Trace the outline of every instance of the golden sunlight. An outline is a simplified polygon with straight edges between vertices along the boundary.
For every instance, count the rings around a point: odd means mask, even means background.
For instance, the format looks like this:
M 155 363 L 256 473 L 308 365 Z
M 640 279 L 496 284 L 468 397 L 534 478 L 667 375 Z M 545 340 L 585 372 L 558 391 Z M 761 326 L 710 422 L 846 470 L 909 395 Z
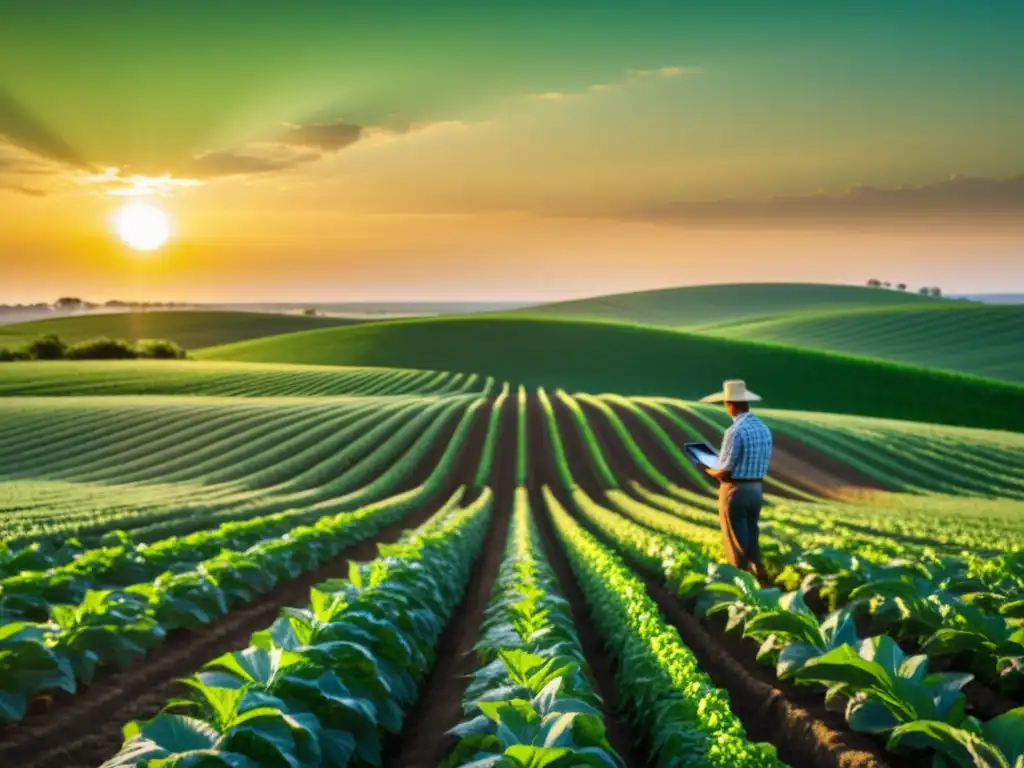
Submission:
M 170 235 L 170 226 L 168 217 L 159 207 L 145 203 L 130 203 L 121 208 L 116 217 L 116 231 L 121 240 L 132 249 L 140 251 L 152 251 L 157 249 L 167 241 Z

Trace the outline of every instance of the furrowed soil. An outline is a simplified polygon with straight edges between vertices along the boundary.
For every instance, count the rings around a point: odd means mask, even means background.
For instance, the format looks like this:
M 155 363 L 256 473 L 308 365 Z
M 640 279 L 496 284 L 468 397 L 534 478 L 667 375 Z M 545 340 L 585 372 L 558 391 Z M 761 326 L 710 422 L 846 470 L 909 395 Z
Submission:
M 553 527 L 541 489 L 546 486 L 554 490 L 561 488 L 554 464 L 545 416 L 540 403 L 534 395 L 528 401 L 527 426 L 527 439 L 530 464 L 527 484 L 531 507 L 545 554 L 556 576 L 560 592 L 570 604 L 571 616 L 587 662 L 595 691 L 603 700 L 603 712 L 610 744 L 630 768 L 640 768 L 648 763 L 629 722 L 628 714 L 620 709 L 615 682 L 615 666 L 592 622 L 583 596 Z
M 458 740 L 445 734 L 462 720 L 462 700 L 471 677 L 478 665 L 473 648 L 480 636 L 483 619 L 503 559 L 515 486 L 516 434 L 516 401 L 509 397 L 503 405 L 499 420 L 498 438 L 490 482 L 494 495 L 491 523 L 480 554 L 473 567 L 465 596 L 455 611 L 439 642 L 435 666 L 422 687 L 418 702 L 408 714 L 401 733 L 386 745 L 382 763 L 385 768 L 434 768 Z
M 310 587 L 329 579 L 347 577 L 350 561 L 367 561 L 376 557 L 378 544 L 395 542 L 404 531 L 422 524 L 462 485 L 471 485 L 479 463 L 487 428 L 486 407 L 477 412 L 467 440 L 443 488 L 405 518 L 382 529 L 377 534 L 345 549 L 336 559 L 317 570 L 281 584 L 249 604 L 236 608 L 224 617 L 192 631 L 182 630 L 170 633 L 165 643 L 126 670 L 108 674 L 48 709 L 0 730 L 0 765 L 21 768 L 94 768 L 115 754 L 122 744 L 121 729 L 127 722 L 154 717 L 168 701 L 184 691 L 177 680 L 199 670 L 202 665 L 223 654 L 246 647 L 252 634 L 271 625 L 283 607 L 307 605 Z M 421 484 L 440 460 L 456 427 L 454 419 L 407 482 L 396 493 Z
M 756 652 L 715 626 L 706 627 L 684 608 L 668 589 L 635 569 L 668 622 L 677 629 L 683 642 L 696 656 L 702 669 L 716 685 L 729 693 L 731 708 L 744 725 L 750 740 L 770 742 L 776 746 L 780 758 L 795 768 L 887 768 L 890 764 L 881 746 L 870 738 L 850 731 L 841 715 L 826 710 L 822 693 L 816 690 L 799 690 L 775 679 L 774 671 L 759 664 L 755 659 Z M 593 499 L 603 501 L 599 486 L 595 484 L 591 455 L 577 429 L 564 418 L 558 418 L 559 429 L 574 477 Z M 613 473 L 619 479 L 645 480 L 606 420 L 591 417 L 590 422 Z M 569 511 L 574 509 L 569 499 L 560 499 Z M 904 760 L 899 765 L 911 767 L 914 763 Z M 581 523 L 601 538 L 599 532 L 591 530 L 584 519 Z

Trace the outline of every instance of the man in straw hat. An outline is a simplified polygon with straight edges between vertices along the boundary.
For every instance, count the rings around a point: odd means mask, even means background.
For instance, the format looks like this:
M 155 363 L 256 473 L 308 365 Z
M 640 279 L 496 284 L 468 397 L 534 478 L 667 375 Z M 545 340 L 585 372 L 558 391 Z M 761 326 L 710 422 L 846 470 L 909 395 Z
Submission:
M 757 416 L 750 412 L 750 403 L 762 399 L 747 388 L 744 380 L 726 380 L 721 392 L 703 398 L 702 402 L 717 403 L 722 401 L 733 422 L 724 435 L 717 468 L 706 468 L 707 474 L 720 481 L 719 504 L 720 521 L 727 560 L 738 568 L 752 572 L 763 584 L 766 578 L 760 558 L 759 541 L 759 521 L 763 500 L 763 479 L 767 473 L 772 451 L 772 436 L 770 430 Z

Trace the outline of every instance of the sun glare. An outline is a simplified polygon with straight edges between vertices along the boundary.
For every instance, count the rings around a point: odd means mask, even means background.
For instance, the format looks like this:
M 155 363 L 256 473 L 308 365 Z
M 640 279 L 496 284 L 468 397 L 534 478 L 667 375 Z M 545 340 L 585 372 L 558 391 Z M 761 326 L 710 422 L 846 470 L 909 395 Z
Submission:
M 170 237 L 170 227 L 167 215 L 160 209 L 153 205 L 145 203 L 130 203 L 119 210 L 116 219 L 116 231 L 121 240 L 132 249 L 140 251 L 153 251 L 162 246 Z

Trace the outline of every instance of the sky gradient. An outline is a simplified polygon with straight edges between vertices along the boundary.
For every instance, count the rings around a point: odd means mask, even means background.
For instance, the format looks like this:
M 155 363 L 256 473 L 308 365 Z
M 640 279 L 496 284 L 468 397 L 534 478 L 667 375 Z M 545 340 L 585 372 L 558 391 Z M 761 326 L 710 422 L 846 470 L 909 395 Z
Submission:
M 92 297 L 211 301 L 542 299 L 703 282 L 800 280 L 860 283 L 871 277 L 977 292 L 1024 289 L 1024 5 L 1014 0 L 817 3 L 601 1 L 461 3 L 223 0 L 164 3 L 51 1 L 45 5 L 0 1 L 0 302 L 37 301 L 72 292 Z M 133 255 L 112 235 L 111 217 L 131 197 L 148 198 L 171 214 L 175 238 L 153 256 Z

